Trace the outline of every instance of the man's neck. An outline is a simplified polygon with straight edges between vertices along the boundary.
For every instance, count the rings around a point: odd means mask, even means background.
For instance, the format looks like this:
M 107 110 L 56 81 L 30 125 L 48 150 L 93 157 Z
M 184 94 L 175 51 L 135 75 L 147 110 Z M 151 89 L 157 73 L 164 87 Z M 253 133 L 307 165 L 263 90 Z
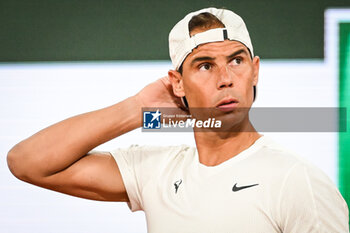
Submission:
M 199 160 L 201 164 L 208 166 L 215 166 L 220 164 L 225 161 L 230 159 L 251 146 L 256 140 L 262 136 L 253 127 L 250 122 L 249 122 L 244 131 L 236 132 L 195 132 L 194 134 L 197 148 L 199 156 Z

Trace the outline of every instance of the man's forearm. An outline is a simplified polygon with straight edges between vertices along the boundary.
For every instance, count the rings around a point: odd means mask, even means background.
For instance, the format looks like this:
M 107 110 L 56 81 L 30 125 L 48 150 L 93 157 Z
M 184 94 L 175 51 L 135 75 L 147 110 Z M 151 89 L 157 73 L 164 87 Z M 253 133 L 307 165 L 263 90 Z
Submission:
M 48 176 L 63 170 L 78 160 L 91 150 L 97 146 L 118 136 L 137 128 L 141 125 L 141 117 L 140 113 L 141 105 L 137 96 L 133 96 L 119 103 L 109 107 L 69 118 L 42 130 L 30 137 L 19 143 L 10 150 L 8 157 L 8 163 L 11 170 L 16 176 Z

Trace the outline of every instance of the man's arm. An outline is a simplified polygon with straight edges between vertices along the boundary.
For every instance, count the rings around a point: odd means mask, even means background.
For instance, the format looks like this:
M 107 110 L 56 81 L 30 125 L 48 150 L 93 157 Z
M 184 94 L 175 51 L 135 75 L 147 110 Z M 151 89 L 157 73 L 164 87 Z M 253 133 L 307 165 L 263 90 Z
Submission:
M 7 159 L 10 170 L 16 177 L 24 181 L 49 189 L 72 195 L 90 199 L 108 201 L 128 201 L 128 199 L 118 166 L 112 156 L 108 153 L 101 153 L 87 154 L 91 150 L 99 145 L 134 129 L 141 125 L 141 108 L 145 106 L 159 106 L 178 107 L 179 99 L 173 95 L 171 85 L 166 76 L 146 87 L 136 95 L 116 104 L 106 108 L 72 117 L 44 129 L 14 146 L 9 152 Z

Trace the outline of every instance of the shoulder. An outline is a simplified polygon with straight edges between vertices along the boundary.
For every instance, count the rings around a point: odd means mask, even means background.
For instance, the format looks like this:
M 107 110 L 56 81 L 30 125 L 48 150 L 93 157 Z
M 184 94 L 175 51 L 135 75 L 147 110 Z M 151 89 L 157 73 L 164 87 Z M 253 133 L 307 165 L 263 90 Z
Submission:
M 268 139 L 258 152 L 260 156 L 256 156 L 259 160 L 259 164 L 263 166 L 269 178 L 268 190 L 276 201 L 276 215 L 282 229 L 287 232 L 305 232 L 311 229 L 327 229 L 326 232 L 344 232 L 347 227 L 348 215 L 348 210 L 347 205 L 335 184 L 332 181 L 323 171 L 293 151 L 269 139 Z
M 134 144 L 130 146 L 125 148 L 118 148 L 109 152 L 112 154 L 123 153 L 123 154 L 128 153 L 136 155 L 145 155 L 149 156 L 156 155 L 160 155 L 164 154 L 169 155 L 175 154 L 174 155 L 178 154 L 182 152 L 185 152 L 193 148 L 187 145 L 167 146 L 144 145 L 140 145 Z
M 326 232 L 343 232 L 347 228 L 348 216 L 348 207 L 337 187 L 329 177 L 320 169 L 295 153 L 282 147 L 280 148 L 276 147 L 275 149 L 270 148 L 271 156 L 275 159 L 274 164 L 277 167 L 273 169 L 275 177 L 271 185 L 276 193 L 275 197 L 277 201 L 277 218 L 281 224 L 281 228 L 287 231 L 303 232 L 307 229 L 327 229 Z
M 342 200 L 342 197 L 337 187 L 324 171 L 314 165 L 307 160 L 291 150 L 273 141 L 266 144 L 265 148 L 262 148 L 262 152 L 266 158 L 270 158 L 268 163 L 273 163 L 275 175 L 280 175 L 279 178 L 282 183 L 281 188 L 281 192 L 293 194 L 295 199 L 296 193 L 300 193 L 301 197 L 304 197 L 308 193 L 312 198 L 321 200 L 327 197 L 330 198 Z
M 141 163 L 139 162 L 145 163 L 149 162 L 152 163 L 156 161 L 158 163 L 162 162 L 171 161 L 178 159 L 184 158 L 185 155 L 192 152 L 194 148 L 187 145 L 171 146 L 162 146 L 140 145 L 132 145 L 126 148 L 119 148 L 109 152 L 112 154 L 112 155 L 118 162 L 121 158 L 130 162 L 131 163 Z
M 306 182 L 317 181 L 318 183 L 329 184 L 333 184 L 329 177 L 320 169 L 314 165 L 309 162 L 306 158 L 302 157 L 298 154 L 290 149 L 285 147 L 268 137 L 266 137 L 263 144 L 260 149 L 256 154 L 255 158 L 256 162 L 260 166 L 264 168 L 266 175 L 270 176 L 271 180 L 280 185 L 287 182 L 293 182 L 300 183 L 302 179 L 304 184 Z
M 290 169 L 299 169 L 302 167 L 317 172 L 321 172 L 321 170 L 317 168 L 309 162 L 306 158 L 302 157 L 297 153 L 289 148 L 286 147 L 278 143 L 268 136 L 264 136 L 264 141 L 261 147 L 256 156 L 260 161 L 260 162 L 269 166 L 272 166 L 276 168 L 281 170 L 286 171 Z

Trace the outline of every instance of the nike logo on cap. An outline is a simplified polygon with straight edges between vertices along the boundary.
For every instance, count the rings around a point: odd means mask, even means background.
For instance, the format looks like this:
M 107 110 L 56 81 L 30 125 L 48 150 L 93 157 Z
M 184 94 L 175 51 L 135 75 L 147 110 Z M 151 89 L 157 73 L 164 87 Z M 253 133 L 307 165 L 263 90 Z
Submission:
M 244 186 L 239 186 L 238 188 L 237 183 L 233 186 L 232 191 L 235 192 L 240 191 L 240 190 L 252 187 L 259 185 L 260 184 L 256 184 Z

